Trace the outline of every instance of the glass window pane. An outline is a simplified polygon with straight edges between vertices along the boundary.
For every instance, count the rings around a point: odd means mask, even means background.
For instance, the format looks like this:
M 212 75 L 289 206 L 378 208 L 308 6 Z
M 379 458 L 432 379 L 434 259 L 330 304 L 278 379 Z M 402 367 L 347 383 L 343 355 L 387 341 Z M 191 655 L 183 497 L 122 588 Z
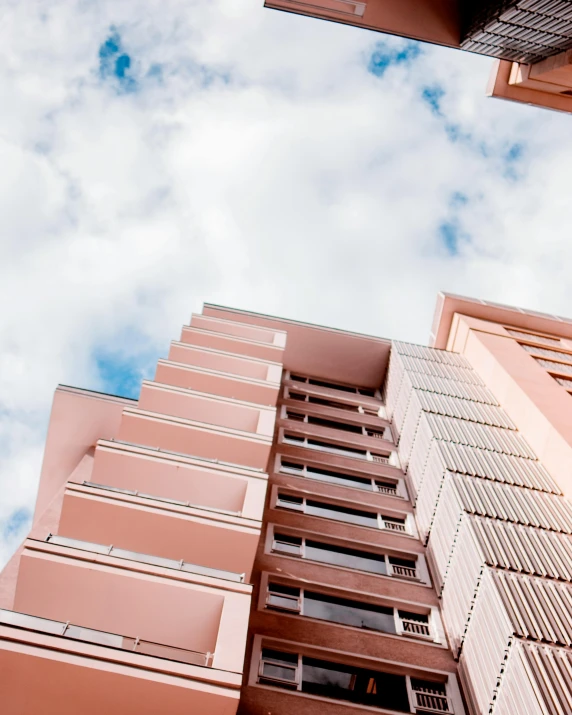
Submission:
M 377 516 L 375 513 L 343 507 L 335 505 L 311 500 L 307 500 L 305 512 L 306 514 L 318 516 L 371 527 L 377 527 Z
M 361 478 L 311 467 L 307 467 L 307 471 L 308 477 L 318 480 L 341 485 L 344 486 L 349 486 L 371 491 L 372 489 L 372 484 L 370 479 Z
M 262 660 L 270 660 L 279 664 L 288 665 L 292 664 L 296 665 L 298 662 L 298 655 L 294 653 L 282 652 L 267 648 L 262 648 Z
M 334 597 L 322 594 L 305 591 L 303 602 L 303 614 L 306 616 L 366 629 L 390 633 L 396 633 L 393 609 Z
M 385 558 L 382 554 L 371 553 L 308 540 L 306 542 L 305 554 L 306 558 L 312 560 L 380 574 L 387 574 Z

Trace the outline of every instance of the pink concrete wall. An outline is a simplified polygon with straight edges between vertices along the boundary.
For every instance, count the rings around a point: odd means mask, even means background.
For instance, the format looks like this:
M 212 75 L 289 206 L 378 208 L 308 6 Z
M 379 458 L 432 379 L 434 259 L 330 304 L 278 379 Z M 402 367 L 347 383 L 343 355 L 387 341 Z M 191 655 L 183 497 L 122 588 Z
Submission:
M 255 407 L 195 393 L 170 388 L 145 381 L 142 385 L 138 408 L 148 411 L 186 419 L 248 432 L 257 432 L 259 417 L 259 410 Z
M 200 652 L 214 652 L 224 600 L 222 593 L 178 582 L 87 564 L 76 560 L 29 552 L 22 556 L 14 607 L 17 611 L 131 637 L 139 637 L 149 641 Z
M 99 438 L 114 438 L 118 431 L 123 409 L 126 405 L 133 404 L 133 401 L 59 386 L 55 394 L 50 419 L 34 519 L 38 519 L 61 487 L 89 449 L 94 447 Z
M 210 518 L 206 512 L 199 516 L 195 513 L 159 508 L 143 505 L 135 499 L 124 501 L 78 493 L 69 491 L 65 496 L 60 523 L 59 534 L 68 537 L 131 550 L 142 553 L 178 560 L 183 559 L 190 563 L 241 573 L 250 573 L 259 537 L 259 529 L 254 526 L 243 526 L 239 519 Z
M 459 316 L 453 323 L 451 335 L 451 348 L 464 355 L 495 395 L 546 468 L 568 497 L 572 497 L 572 415 L 570 395 L 499 325 L 478 319 Z
M 163 361 L 159 361 L 155 376 L 155 382 L 163 384 L 213 394 L 232 399 L 240 400 L 263 405 L 276 405 L 279 388 L 278 383 L 271 383 L 235 375 L 170 363 Z
M 268 379 L 269 368 L 276 366 L 280 368 L 279 364 L 256 360 L 242 356 L 209 349 L 196 347 L 173 341 L 170 346 L 168 360 L 177 363 L 214 370 L 253 379 L 264 380 Z
M 272 440 L 253 434 L 249 436 L 221 428 L 209 428 L 209 426 L 182 421 L 163 419 L 148 413 L 142 413 L 136 410 L 125 411 L 118 434 L 118 439 L 136 444 L 149 446 L 189 455 L 218 460 L 265 470 Z
M 183 501 L 188 501 L 194 504 L 240 512 L 243 508 L 248 485 L 247 478 L 234 477 L 221 471 L 149 456 L 131 451 L 112 448 L 97 447 L 91 482 L 98 483 Z

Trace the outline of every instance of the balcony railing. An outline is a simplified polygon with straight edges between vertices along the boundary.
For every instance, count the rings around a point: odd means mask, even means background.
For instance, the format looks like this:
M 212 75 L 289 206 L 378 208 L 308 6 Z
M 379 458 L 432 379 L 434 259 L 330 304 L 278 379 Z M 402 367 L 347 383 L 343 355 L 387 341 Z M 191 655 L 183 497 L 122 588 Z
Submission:
M 412 683 L 412 690 L 414 697 L 414 705 L 417 713 L 452 713 L 453 711 L 448 698 L 446 694 L 444 686 L 440 687 L 436 684 L 435 688 L 426 686 L 416 685 Z
M 188 501 L 184 501 L 140 492 L 137 490 L 131 490 L 92 482 L 84 480 L 82 484 L 87 487 L 120 493 L 141 498 L 149 499 L 179 506 L 190 508 L 194 508 L 212 512 L 235 516 L 241 516 L 241 512 L 227 510 L 195 504 Z
M 108 647 L 179 662 L 207 667 L 212 665 L 212 654 L 193 651 L 147 641 L 137 637 L 129 637 L 107 632 L 83 627 L 66 622 L 61 622 L 12 611 L 0 609 L 0 624 L 48 634 Z
M 127 550 L 115 547 L 98 544 L 50 534 L 45 540 L 55 545 L 73 548 L 113 557 L 132 560 L 151 565 L 179 570 L 201 575 L 237 582 L 244 582 L 245 574 L 239 574 L 224 570 L 188 563 L 183 560 L 175 560 Z
M 397 565 L 390 562 L 390 567 L 393 575 L 398 577 L 416 579 L 417 581 L 417 572 L 416 568 L 407 566 Z
M 410 619 L 400 618 L 401 625 L 403 633 L 413 635 L 425 637 L 431 637 L 431 633 L 430 626 L 428 622 Z

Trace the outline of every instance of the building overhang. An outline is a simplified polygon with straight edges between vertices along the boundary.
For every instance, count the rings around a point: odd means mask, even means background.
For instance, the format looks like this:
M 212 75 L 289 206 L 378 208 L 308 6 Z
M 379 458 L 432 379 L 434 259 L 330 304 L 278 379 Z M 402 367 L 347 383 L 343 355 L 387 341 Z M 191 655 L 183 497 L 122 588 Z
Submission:
M 284 367 L 292 372 L 312 376 L 318 376 L 322 379 L 368 387 L 377 388 L 382 384 L 387 368 L 391 346 L 390 340 L 282 318 L 205 303 L 203 310 L 203 315 L 284 331 L 288 334 L 283 359 Z
M 531 311 L 486 301 L 440 292 L 438 296 L 429 344 L 432 348 L 447 349 L 451 329 L 455 314 L 476 318 L 527 330 L 555 335 L 565 338 L 572 339 L 572 319 Z

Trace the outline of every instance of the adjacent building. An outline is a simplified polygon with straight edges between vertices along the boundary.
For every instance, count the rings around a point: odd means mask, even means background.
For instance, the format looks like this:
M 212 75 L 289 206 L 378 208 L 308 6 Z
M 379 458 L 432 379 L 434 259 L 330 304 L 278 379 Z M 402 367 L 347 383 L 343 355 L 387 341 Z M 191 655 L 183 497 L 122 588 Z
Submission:
M 485 55 L 496 59 L 489 83 L 488 93 L 495 97 L 572 113 L 572 2 L 568 0 L 265 0 L 266 7 L 341 23 Z
M 348 715 L 362 712 L 473 715 L 565 715 L 572 712 L 572 320 L 440 294 L 430 348 L 211 305 L 192 318 L 135 401 L 61 385 L 55 393 L 32 531 L 0 576 L 0 711 L 6 715 L 197 714 L 212 715 Z

